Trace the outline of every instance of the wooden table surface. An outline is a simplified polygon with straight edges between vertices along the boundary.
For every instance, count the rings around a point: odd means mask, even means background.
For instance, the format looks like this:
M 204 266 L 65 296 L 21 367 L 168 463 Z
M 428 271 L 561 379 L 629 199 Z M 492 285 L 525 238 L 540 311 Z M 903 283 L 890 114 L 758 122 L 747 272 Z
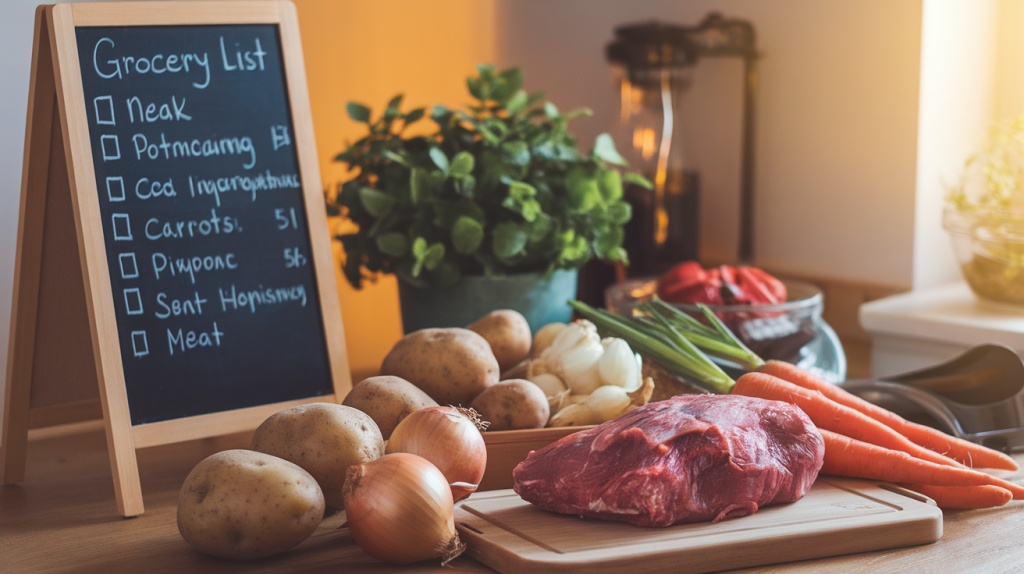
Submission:
M 139 450 L 138 456 L 146 513 L 130 520 L 117 515 L 104 436 L 101 427 L 87 423 L 70 428 L 33 431 L 30 437 L 26 480 L 22 484 L 0 487 L 0 572 L 7 574 L 58 572 L 65 573 L 120 572 L 132 573 L 177 572 L 199 573 L 262 572 L 423 572 L 476 573 L 493 571 L 468 558 L 459 558 L 448 568 L 427 564 L 399 568 L 379 562 L 362 552 L 343 527 L 344 514 L 329 515 L 309 539 L 285 554 L 258 561 L 232 561 L 206 556 L 188 547 L 177 532 L 175 512 L 179 488 L 193 466 L 208 455 L 229 448 L 246 448 L 250 436 L 236 435 Z M 934 544 L 747 569 L 745 573 L 858 573 L 903 572 L 1009 573 L 1024 571 L 1024 501 L 1014 501 L 999 509 L 976 511 L 945 511 L 943 538 Z M 1024 474 L 1002 475 L 1020 484 Z M 1017 455 L 1017 460 L 1024 465 L 1024 455 Z

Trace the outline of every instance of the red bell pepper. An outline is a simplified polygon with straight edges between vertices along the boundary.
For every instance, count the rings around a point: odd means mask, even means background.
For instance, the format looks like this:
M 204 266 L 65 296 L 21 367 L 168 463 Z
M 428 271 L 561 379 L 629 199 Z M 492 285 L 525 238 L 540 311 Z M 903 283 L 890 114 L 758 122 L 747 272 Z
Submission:
M 782 282 L 758 268 L 746 266 L 733 267 L 724 265 L 705 271 L 697 261 L 689 261 L 674 266 L 658 280 L 658 296 L 668 302 L 690 304 L 702 303 L 712 305 L 760 305 L 786 302 L 786 288 Z

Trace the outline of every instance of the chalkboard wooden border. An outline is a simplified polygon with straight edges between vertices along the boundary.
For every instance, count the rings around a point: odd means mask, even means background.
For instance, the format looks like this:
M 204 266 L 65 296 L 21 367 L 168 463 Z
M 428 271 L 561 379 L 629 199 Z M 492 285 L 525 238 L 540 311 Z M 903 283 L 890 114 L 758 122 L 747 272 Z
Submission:
M 42 230 L 47 196 L 63 176 L 69 186 L 84 294 L 68 294 L 84 299 L 89 324 L 76 327 L 92 341 L 92 357 L 82 358 L 84 377 L 66 383 L 70 385 L 96 384 L 105 426 L 118 510 L 124 516 L 140 515 L 144 510 L 135 449 L 255 429 L 268 415 L 290 406 L 314 401 L 337 402 L 352 388 L 326 215 L 296 11 L 289 1 L 176 1 L 43 5 L 37 11 L 22 196 L 3 433 L 0 454 L 5 484 L 23 481 L 27 428 L 83 419 L 96 410 L 92 401 L 34 407 L 31 390 L 33 360 L 42 355 L 57 356 L 57 349 L 45 349 L 46 342 L 36 337 L 36 314 L 40 298 L 40 269 L 44 242 L 54 236 Z M 132 426 L 131 422 L 101 220 L 75 31 L 80 26 L 214 25 L 218 24 L 272 24 L 278 27 L 310 243 L 334 394 Z M 51 165 L 52 145 L 59 146 L 63 141 L 63 165 Z

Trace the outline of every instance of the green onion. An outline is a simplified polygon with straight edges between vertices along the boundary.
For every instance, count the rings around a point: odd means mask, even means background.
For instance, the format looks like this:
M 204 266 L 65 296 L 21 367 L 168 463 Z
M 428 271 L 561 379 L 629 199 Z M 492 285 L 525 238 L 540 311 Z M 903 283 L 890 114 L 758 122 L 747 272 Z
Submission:
M 765 362 L 743 344 L 707 306 L 698 304 L 698 308 L 710 326 L 655 297 L 652 301 L 645 302 L 636 308 L 632 317 L 626 317 L 601 309 L 595 309 L 579 301 L 568 302 L 580 315 L 595 324 L 600 330 L 625 340 L 636 352 L 657 362 L 668 369 L 688 377 L 693 382 L 715 393 L 728 394 L 735 383 L 708 355 L 733 364 L 745 370 L 756 370 Z
M 655 297 L 652 301 L 642 304 L 638 308 L 643 314 L 663 316 L 679 329 L 686 338 L 705 352 L 715 357 L 731 362 L 748 371 L 756 370 L 764 364 L 763 360 L 743 344 L 721 321 L 707 306 L 698 303 L 698 307 L 707 321 L 712 325 L 711 329 L 673 306 Z
M 602 331 L 624 339 L 634 351 L 659 363 L 670 370 L 689 377 L 695 383 L 714 393 L 728 394 L 735 383 L 723 370 L 683 336 L 676 337 L 668 336 L 666 332 L 639 321 L 620 316 L 603 309 L 595 309 L 579 301 L 570 301 L 569 304 L 584 318 L 592 322 Z M 674 330 L 668 327 L 669 333 Z

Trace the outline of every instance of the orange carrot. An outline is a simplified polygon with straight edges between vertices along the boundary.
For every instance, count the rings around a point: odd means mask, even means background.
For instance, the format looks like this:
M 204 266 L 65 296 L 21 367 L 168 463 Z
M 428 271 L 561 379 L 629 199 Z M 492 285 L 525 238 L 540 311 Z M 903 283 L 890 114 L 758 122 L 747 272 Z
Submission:
M 821 473 L 891 482 L 945 486 L 969 486 L 992 485 L 1008 490 L 1015 499 L 1024 499 L 1024 487 L 971 469 L 946 466 L 914 458 L 906 453 L 888 449 L 860 441 L 826 430 L 819 429 L 825 443 L 825 453 Z
M 819 392 L 803 388 L 768 374 L 757 372 L 741 375 L 731 393 L 787 402 L 799 406 L 819 429 L 827 429 L 855 439 L 886 448 L 905 452 L 917 458 L 939 464 L 962 467 L 960 463 L 917 445 L 891 428 L 855 410 L 833 401 Z
M 951 509 L 977 509 L 1003 506 L 1012 499 L 1012 494 L 1006 489 L 992 485 L 970 486 L 943 486 L 912 484 L 902 484 L 904 488 L 923 494 L 933 499 L 940 508 Z
M 782 379 L 805 388 L 819 391 L 833 401 L 854 409 L 892 428 L 916 444 L 954 459 L 970 467 L 1018 470 L 1018 464 L 1007 455 L 980 445 L 948 435 L 936 429 L 908 421 L 896 414 L 853 395 L 841 387 L 828 382 L 794 365 L 780 361 L 768 361 L 759 371 Z

